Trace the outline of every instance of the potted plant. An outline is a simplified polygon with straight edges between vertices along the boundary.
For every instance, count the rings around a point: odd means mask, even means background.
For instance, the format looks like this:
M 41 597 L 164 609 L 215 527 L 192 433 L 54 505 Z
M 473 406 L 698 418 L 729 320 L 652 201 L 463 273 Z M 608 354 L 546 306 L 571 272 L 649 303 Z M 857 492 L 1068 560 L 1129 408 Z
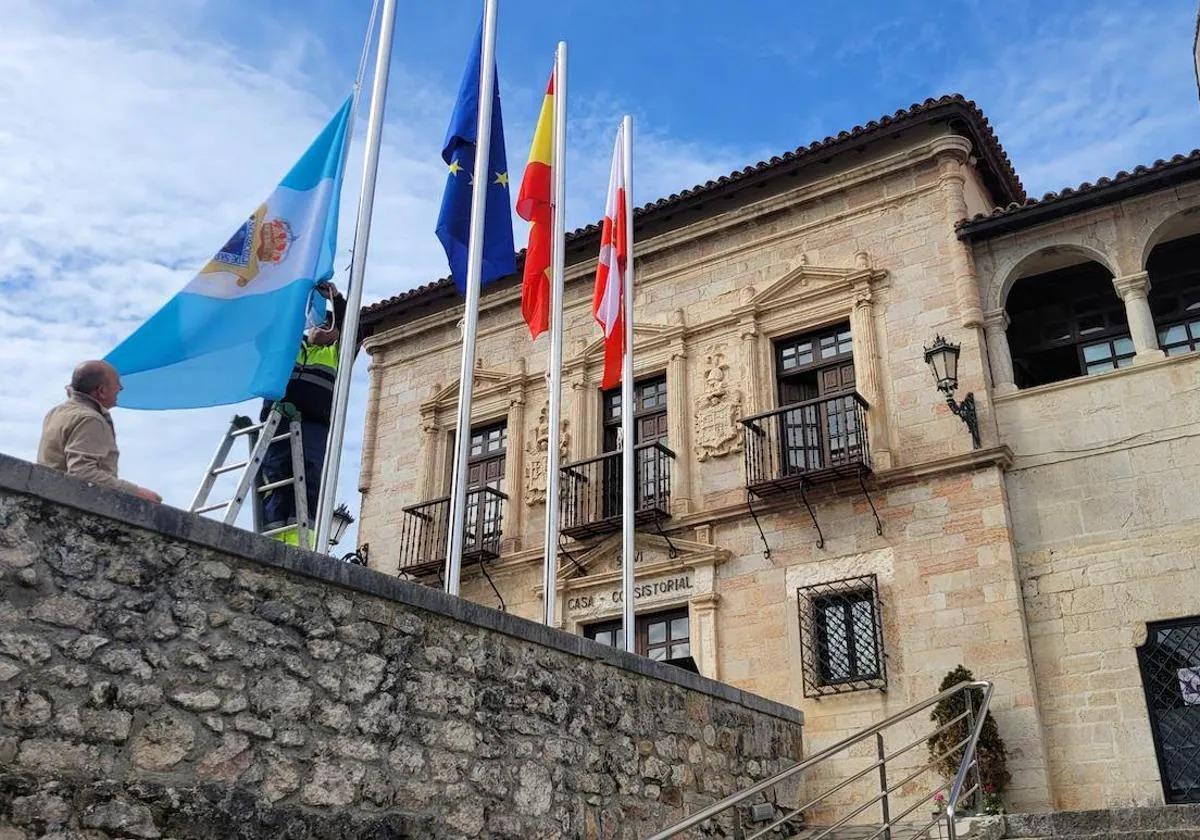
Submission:
M 1012 777 L 1006 766 L 1006 747 L 990 710 L 985 716 L 976 747 L 976 759 L 981 790 L 977 793 L 977 801 L 981 801 L 980 813 L 1003 813 L 1001 793 Z M 955 777 L 962 759 L 962 750 L 953 747 L 966 739 L 969 734 L 967 720 L 963 719 L 930 737 L 927 742 L 930 758 L 944 779 L 950 780 Z M 930 716 L 936 728 L 940 728 L 961 715 L 966 710 L 967 692 L 961 692 L 937 702 Z M 975 680 L 972 672 L 960 664 L 945 676 L 939 689 L 943 691 L 961 683 Z M 976 701 L 971 708 L 976 710 L 980 707 Z M 973 785 L 968 776 L 967 789 Z

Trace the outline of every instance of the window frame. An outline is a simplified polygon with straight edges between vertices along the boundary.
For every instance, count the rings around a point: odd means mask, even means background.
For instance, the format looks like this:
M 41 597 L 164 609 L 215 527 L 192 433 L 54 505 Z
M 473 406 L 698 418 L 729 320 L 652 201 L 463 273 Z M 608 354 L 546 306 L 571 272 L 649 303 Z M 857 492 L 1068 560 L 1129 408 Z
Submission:
M 1180 255 L 1160 257 L 1153 254 L 1148 261 L 1150 285 L 1149 301 L 1158 344 L 1167 356 L 1176 356 L 1200 350 L 1200 269 L 1189 267 L 1187 253 Z M 1200 247 L 1200 234 L 1160 244 L 1159 248 L 1191 250 L 1193 243 Z M 1167 343 L 1167 333 L 1174 328 L 1183 328 L 1185 339 Z M 1160 268 L 1160 259 L 1168 260 L 1168 268 Z M 1184 240 L 1196 240 L 1192 242 L 1184 244 Z
M 775 380 L 777 385 L 783 380 L 795 375 L 818 370 L 829 366 L 841 364 L 853 360 L 854 341 L 853 332 L 848 320 L 826 327 L 786 336 L 773 340 L 773 354 L 775 365 Z M 788 367 L 786 361 L 787 352 L 794 349 L 799 356 L 798 348 L 803 343 L 811 344 L 813 358 L 808 362 Z M 827 355 L 822 351 L 823 341 L 833 338 L 833 354 Z
M 800 630 L 803 688 L 805 697 L 818 697 L 864 690 L 886 690 L 887 682 L 882 613 L 877 577 L 873 574 L 798 587 L 796 591 Z M 842 607 L 842 635 L 847 648 L 848 673 L 842 677 L 828 673 L 829 612 L 826 608 L 831 602 Z M 871 633 L 867 636 L 857 631 L 854 613 L 855 604 L 869 604 Z M 858 649 L 868 638 L 872 646 L 875 668 L 867 673 L 855 666 L 862 652 Z
M 635 434 L 640 420 L 653 415 L 668 416 L 668 405 L 667 376 L 663 373 L 645 377 L 634 382 L 634 410 L 633 415 Z M 610 433 L 613 441 L 617 440 L 617 431 L 621 426 L 620 405 L 621 387 L 601 391 L 601 446 L 603 453 L 617 451 L 615 443 L 609 448 Z M 655 402 L 647 407 L 647 390 L 654 388 Z
M 686 656 L 694 658 L 691 641 L 692 618 L 687 604 L 681 606 L 635 615 L 634 640 L 636 654 L 653 659 L 652 650 L 665 649 L 669 654 L 673 648 L 686 644 L 689 648 Z M 602 644 L 610 643 L 596 639 L 599 634 L 612 634 L 613 642 L 611 646 L 616 647 L 619 640 L 622 624 L 622 618 L 614 618 L 583 625 L 581 633 L 584 637 Z M 667 626 L 667 635 L 664 641 L 651 643 L 649 639 L 649 626 L 663 621 Z M 672 635 L 674 624 L 681 619 L 687 621 L 687 635 L 677 638 Z M 668 662 L 677 657 L 665 657 L 653 661 Z
M 1022 390 L 1109 372 L 1132 364 L 1133 347 L 1125 304 L 1112 285 L 1112 276 L 1108 269 L 1096 262 L 1088 262 L 1021 277 L 1015 283 L 1003 308 L 1010 321 L 1006 333 L 1014 370 L 1014 379 Z M 1073 375 L 1042 382 L 1032 382 L 1030 358 L 1070 349 L 1075 357 L 1075 371 Z M 1042 288 L 1035 299 L 1039 305 L 1013 309 L 1013 294 L 1023 282 Z M 1099 362 L 1086 360 L 1085 350 L 1108 343 L 1110 367 L 1092 370 Z M 1049 327 L 1060 325 L 1067 331 L 1059 337 L 1049 337 Z M 1121 341 L 1128 342 L 1128 351 L 1118 351 L 1115 345 Z M 1101 318 L 1104 323 L 1088 327 L 1088 321 Z M 1028 294 L 1023 288 L 1019 296 Z

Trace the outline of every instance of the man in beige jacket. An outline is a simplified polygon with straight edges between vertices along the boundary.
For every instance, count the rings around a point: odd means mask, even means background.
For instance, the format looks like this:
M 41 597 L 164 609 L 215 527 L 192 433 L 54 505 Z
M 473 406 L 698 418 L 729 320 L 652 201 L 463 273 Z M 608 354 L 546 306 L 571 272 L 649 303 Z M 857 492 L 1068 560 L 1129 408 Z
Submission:
M 105 487 L 109 487 L 131 493 L 149 501 L 162 502 L 161 497 L 155 492 L 117 477 L 119 452 L 116 443 L 114 425 L 108 410 L 117 404 L 117 396 L 122 388 L 118 372 L 107 361 L 83 361 L 73 372 L 67 401 L 53 408 L 45 417 L 38 455 L 38 463 Z

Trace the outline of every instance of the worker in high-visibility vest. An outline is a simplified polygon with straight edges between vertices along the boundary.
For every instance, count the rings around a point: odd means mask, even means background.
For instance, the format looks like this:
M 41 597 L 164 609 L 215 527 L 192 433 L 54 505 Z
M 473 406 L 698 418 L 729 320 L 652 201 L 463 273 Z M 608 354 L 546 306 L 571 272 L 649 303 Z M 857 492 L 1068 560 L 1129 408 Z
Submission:
M 301 420 L 310 548 L 313 544 L 319 492 L 329 428 L 339 356 L 340 331 L 347 303 L 333 283 L 325 282 L 316 287 L 318 292 L 333 304 L 323 324 L 310 326 L 306 331 L 283 398 L 278 406 L 286 418 L 279 428 L 286 429 L 288 419 L 297 417 Z M 263 501 L 263 528 L 267 530 L 292 526 L 275 534 L 275 538 L 292 545 L 298 545 L 294 488 L 289 485 L 267 492 Z M 261 484 L 292 478 L 292 460 L 290 442 L 284 439 L 270 446 L 261 469 Z M 266 400 L 259 419 L 265 420 L 274 406 L 272 401 Z

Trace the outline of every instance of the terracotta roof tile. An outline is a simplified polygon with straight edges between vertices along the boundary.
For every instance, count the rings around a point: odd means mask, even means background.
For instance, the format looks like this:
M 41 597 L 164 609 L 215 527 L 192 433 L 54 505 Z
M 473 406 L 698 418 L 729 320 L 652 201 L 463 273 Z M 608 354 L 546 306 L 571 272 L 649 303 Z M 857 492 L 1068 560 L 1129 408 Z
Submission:
M 836 151 L 838 146 L 887 130 L 896 131 L 935 115 L 938 110 L 956 111 L 958 116 L 965 118 L 974 130 L 985 165 L 994 172 L 997 188 L 1019 203 L 1026 200 L 1024 189 L 1008 157 L 995 135 L 988 120 L 975 103 L 958 93 L 935 98 L 930 98 L 880 118 L 757 163 L 634 209 L 634 220 L 649 220 L 689 200 L 716 194 L 746 179 L 792 163 L 803 162 L 817 153 Z M 451 288 L 453 278 L 445 277 L 364 307 L 362 311 L 364 325 L 377 323 L 403 305 Z M 591 224 L 567 233 L 567 244 L 600 232 L 600 224 Z M 523 249 L 518 255 L 518 275 L 524 254 Z
M 1200 164 L 1200 148 L 1187 154 L 1178 154 L 1167 160 L 1159 159 L 1149 166 L 1139 165 L 1128 171 L 1123 170 L 1110 177 L 1101 177 L 1095 183 L 1084 182 L 1075 187 L 1065 187 L 1056 192 L 1047 192 L 1040 198 L 1027 198 L 1022 202 L 1014 202 L 957 222 L 960 237 L 968 238 L 978 231 L 988 230 L 998 233 L 1024 226 L 1026 216 L 1030 224 L 1045 220 L 1046 213 L 1034 213 L 1054 205 L 1061 205 L 1064 211 L 1070 209 L 1066 206 L 1084 200 L 1094 204 L 1117 199 L 1118 194 L 1143 186 L 1154 188 L 1156 182 L 1191 164 Z M 992 222 L 1011 219 L 1013 223 L 1001 228 Z

